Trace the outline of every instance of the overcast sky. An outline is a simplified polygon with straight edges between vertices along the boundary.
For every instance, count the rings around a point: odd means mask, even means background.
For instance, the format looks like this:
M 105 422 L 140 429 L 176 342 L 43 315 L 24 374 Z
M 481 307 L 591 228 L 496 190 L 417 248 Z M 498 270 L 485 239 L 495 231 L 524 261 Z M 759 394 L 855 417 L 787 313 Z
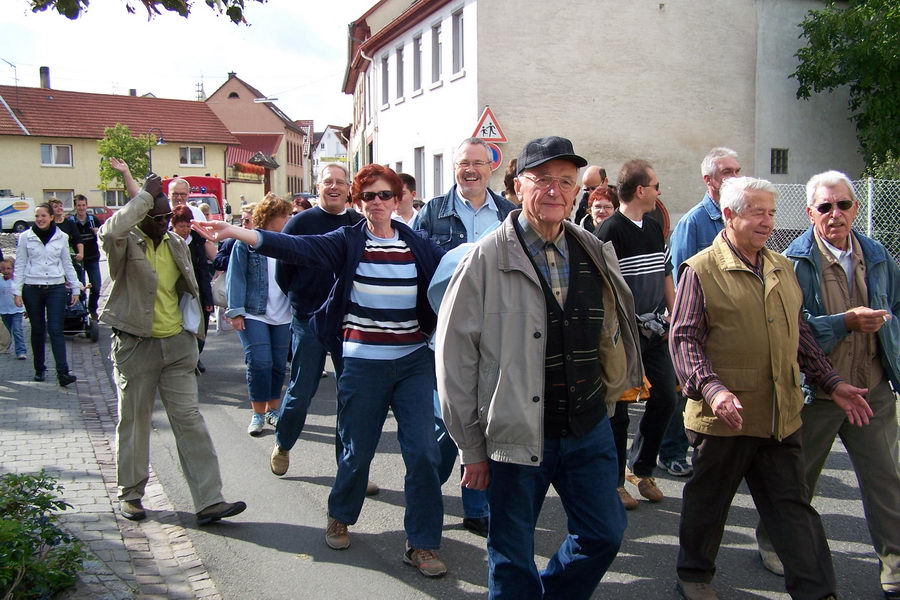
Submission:
M 4 34 L 0 43 L 0 58 L 16 67 L 0 61 L 0 84 L 13 85 L 16 71 L 20 86 L 38 87 L 40 66 L 49 66 L 52 88 L 99 93 L 127 94 L 130 88 L 168 98 L 196 99 L 196 84 L 202 82 L 207 96 L 213 93 L 227 78 L 229 70 L 268 96 L 278 98 L 276 104 L 292 119 L 314 119 L 317 131 L 330 123 L 346 126 L 352 119 L 351 97 L 340 92 L 347 58 L 347 25 L 374 4 L 375 0 L 342 0 L 326 2 L 303 0 L 269 0 L 265 5 L 248 1 L 245 14 L 250 26 L 235 26 L 225 16 L 219 17 L 200 0 L 195 1 L 192 14 L 188 20 L 166 11 L 149 22 L 142 4 L 134 0 L 135 14 L 126 13 L 124 0 L 94 0 L 78 20 L 72 21 L 51 10 L 35 14 L 30 12 L 28 0 L 4 0 L 0 20 Z

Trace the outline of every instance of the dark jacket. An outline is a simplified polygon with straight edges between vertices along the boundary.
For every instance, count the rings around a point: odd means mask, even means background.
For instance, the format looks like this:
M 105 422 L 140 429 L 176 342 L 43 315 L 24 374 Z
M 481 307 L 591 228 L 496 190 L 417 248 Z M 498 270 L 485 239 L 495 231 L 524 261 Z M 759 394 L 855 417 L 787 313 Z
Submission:
M 225 240 L 219 245 L 217 254 L 213 260 L 213 266 L 215 270 L 224 272 L 228 270 L 232 249 L 236 241 L 236 239 L 230 238 Z
M 413 230 L 424 230 L 432 241 L 446 252 L 464 243 L 477 240 L 467 240 L 467 234 L 464 224 L 455 210 L 453 199 L 458 185 L 454 184 L 446 194 L 432 199 L 419 211 L 413 225 Z M 497 208 L 497 218 L 501 223 L 511 211 L 517 207 L 489 189 L 487 189 Z
M 214 305 L 211 285 L 211 276 L 207 264 L 207 260 L 205 248 L 205 239 L 198 234 L 192 232 L 190 242 L 186 242 L 190 250 L 191 260 L 200 294 L 200 305 L 204 308 Z M 171 235 L 178 235 L 170 232 Z
M 340 349 L 342 321 L 348 310 L 354 277 L 365 247 L 367 221 L 362 221 L 353 226 L 345 226 L 324 235 L 293 236 L 280 233 L 258 230 L 260 242 L 256 248 L 259 253 L 289 263 L 329 270 L 334 276 L 334 282 L 323 305 L 313 314 L 311 322 L 313 330 L 324 345 L 331 350 Z M 436 316 L 427 299 L 428 285 L 445 251 L 426 238 L 425 232 L 415 232 L 400 221 L 392 221 L 392 225 L 399 233 L 400 239 L 407 243 L 415 259 L 418 280 L 417 317 L 421 331 L 427 335 L 432 333 L 436 324 Z

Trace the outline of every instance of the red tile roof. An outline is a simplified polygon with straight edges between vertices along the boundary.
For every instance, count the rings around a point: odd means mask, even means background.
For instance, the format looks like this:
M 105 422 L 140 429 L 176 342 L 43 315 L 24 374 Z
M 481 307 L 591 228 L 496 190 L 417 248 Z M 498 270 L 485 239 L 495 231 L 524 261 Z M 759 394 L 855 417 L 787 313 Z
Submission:
M 127 125 L 135 135 L 144 134 L 153 127 L 161 130 L 166 141 L 235 144 L 237 140 L 204 102 L 146 97 L 98 94 L 41 88 L 31 88 L 0 85 L 0 135 L 24 135 L 97 139 L 103 138 L 103 129 L 121 123 Z M 28 133 L 17 125 L 10 111 L 17 117 Z
M 235 134 L 241 146 L 232 146 L 227 149 L 226 154 L 226 164 L 231 165 L 235 163 L 247 163 L 257 152 L 261 152 L 267 156 L 275 156 L 283 136 L 279 134 Z

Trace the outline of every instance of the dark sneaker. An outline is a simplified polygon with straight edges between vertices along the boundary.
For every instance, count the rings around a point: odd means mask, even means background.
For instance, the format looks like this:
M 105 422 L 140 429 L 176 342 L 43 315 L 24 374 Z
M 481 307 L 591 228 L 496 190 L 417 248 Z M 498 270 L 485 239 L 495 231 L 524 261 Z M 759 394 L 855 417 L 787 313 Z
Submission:
M 77 377 L 70 373 L 62 373 L 58 375 L 58 381 L 60 386 L 65 387 L 77 381 Z
M 434 550 L 410 548 L 407 541 L 407 547 L 403 559 L 405 563 L 417 568 L 421 574 L 427 577 L 441 577 L 448 571 L 444 563 L 438 556 Z
M 136 521 L 144 520 L 146 517 L 146 513 L 143 507 L 140 499 L 135 499 L 133 500 L 126 500 L 120 501 L 120 512 L 125 519 Z
M 44 371 L 36 371 L 34 376 L 33 377 L 33 381 L 38 382 L 44 382 L 46 379 L 46 372 Z
M 660 468 L 672 475 L 678 477 L 689 477 L 692 473 L 693 469 L 689 462 L 685 459 L 677 459 L 665 462 L 659 459 L 657 463 Z
M 241 501 L 232 503 L 220 502 L 206 508 L 197 513 L 197 520 L 199 525 L 205 525 L 219 520 L 224 518 L 228 518 L 242 513 L 246 508 L 246 504 Z
M 481 517 L 479 518 L 464 518 L 462 524 L 465 529 L 476 535 L 487 538 L 488 533 L 489 521 L 487 517 Z
M 711 584 L 695 582 L 690 582 L 679 580 L 676 585 L 676 591 L 680 596 L 686 600 L 718 600 L 718 596 Z

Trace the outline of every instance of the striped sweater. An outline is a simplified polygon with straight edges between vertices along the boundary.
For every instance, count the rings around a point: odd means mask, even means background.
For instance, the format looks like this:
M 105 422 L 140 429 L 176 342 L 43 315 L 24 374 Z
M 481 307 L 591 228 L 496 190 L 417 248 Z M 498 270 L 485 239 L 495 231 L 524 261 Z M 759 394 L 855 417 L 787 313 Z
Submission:
M 367 237 L 364 252 L 354 275 L 348 308 L 343 320 L 343 357 L 377 360 L 393 360 L 406 355 L 425 345 L 426 337 L 419 327 L 416 311 L 417 293 L 417 270 L 413 254 L 405 242 L 396 233 L 392 239 L 377 238 L 366 230 Z

